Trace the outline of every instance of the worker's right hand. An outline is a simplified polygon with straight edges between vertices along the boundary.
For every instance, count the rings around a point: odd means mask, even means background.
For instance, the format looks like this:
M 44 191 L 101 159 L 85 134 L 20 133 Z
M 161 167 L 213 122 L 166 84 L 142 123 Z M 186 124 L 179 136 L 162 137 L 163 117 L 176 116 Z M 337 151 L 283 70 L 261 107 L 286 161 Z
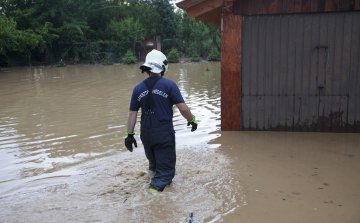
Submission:
M 190 121 L 188 121 L 187 126 L 192 125 L 191 132 L 194 132 L 197 128 L 197 124 L 198 126 L 196 119 L 195 121 L 195 117 L 193 114 L 193 119 Z
M 134 142 L 134 144 L 137 149 L 137 143 L 134 137 L 134 134 L 136 133 L 130 133 L 126 132 L 127 137 L 125 139 L 125 145 L 127 149 L 131 152 L 133 151 L 132 143 L 133 144 Z

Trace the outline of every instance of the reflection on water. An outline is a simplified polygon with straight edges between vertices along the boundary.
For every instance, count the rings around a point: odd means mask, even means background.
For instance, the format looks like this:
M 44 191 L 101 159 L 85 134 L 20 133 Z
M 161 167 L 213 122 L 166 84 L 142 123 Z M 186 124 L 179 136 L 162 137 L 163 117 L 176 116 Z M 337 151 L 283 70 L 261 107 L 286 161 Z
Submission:
M 31 181 L 36 176 L 44 177 L 56 175 L 60 176 L 64 173 L 72 175 L 69 168 L 84 162 L 106 156 L 111 156 L 120 151 L 125 151 L 123 141 L 130 96 L 134 85 L 147 77 L 143 74 L 139 74 L 138 65 L 132 66 L 102 66 L 55 68 L 16 69 L 12 73 L 1 73 L 0 80 L 1 107 L 0 114 L 0 149 L 1 156 L 0 195 L 5 196 L 10 192 L 14 192 L 9 185 Z M 189 145 L 189 141 L 194 141 L 198 144 L 204 144 L 215 136 L 208 133 L 218 130 L 219 121 L 215 119 L 219 116 L 219 90 L 217 89 L 219 81 L 219 63 L 211 63 L 212 71 L 208 72 L 203 76 L 189 74 L 194 73 L 198 74 L 201 70 L 205 71 L 205 65 L 174 65 L 172 70 L 167 73 L 167 77 L 179 83 L 180 88 L 184 95 L 184 99 L 193 105 L 193 111 L 204 124 L 197 135 L 186 132 L 185 122 L 178 112 L 175 113 L 174 124 L 179 136 L 178 145 Z M 197 85 L 192 87 L 187 84 L 189 80 Z
M 138 148 L 132 153 L 127 152 L 123 142 L 125 134 L 130 96 L 135 85 L 146 78 L 146 74 L 139 74 L 138 65 L 120 66 L 78 66 L 59 68 L 14 69 L 10 72 L 0 74 L 0 220 L 7 222 L 62 222 L 66 221 L 81 222 L 187 222 L 189 213 L 193 211 L 196 222 L 359 222 L 360 216 L 359 188 L 360 182 L 360 137 L 355 134 L 282 133 L 268 132 L 220 132 L 220 63 L 195 63 L 191 64 L 172 64 L 165 77 L 177 82 L 185 100 L 199 121 L 199 129 L 192 133 L 177 109 L 173 110 L 177 144 L 177 159 L 176 174 L 172 184 L 162 193 L 148 193 L 150 178 L 147 171 L 147 163 L 140 139 L 137 133 Z M 139 122 L 134 132 L 139 133 Z
M 80 188 L 86 188 L 78 193 L 88 193 L 92 196 L 100 196 L 98 202 L 102 202 L 102 197 L 110 191 L 114 190 L 110 197 L 118 204 L 119 199 L 128 199 L 125 205 L 136 207 L 157 202 L 157 198 L 135 201 L 136 193 L 140 197 L 146 197 L 148 182 L 145 175 L 146 163 L 138 133 L 139 147 L 135 153 L 128 154 L 123 142 L 126 129 L 129 102 L 133 87 L 148 76 L 139 73 L 137 64 L 127 66 L 80 66 L 61 68 L 14 69 L 9 73 L 0 73 L 1 108 L 0 113 L 0 163 L 1 167 L 0 180 L 0 196 L 4 202 L 15 205 L 18 196 L 23 196 L 22 203 L 17 205 L 24 211 L 30 211 L 35 205 L 27 206 L 26 202 L 33 203 L 35 194 L 39 205 L 59 200 L 56 205 L 63 205 L 59 199 L 64 199 L 64 193 L 73 193 Z M 206 182 L 218 186 L 228 175 L 221 176 L 220 170 L 225 170 L 225 157 L 212 150 L 218 146 L 206 145 L 209 141 L 219 136 L 220 120 L 220 63 L 198 63 L 194 64 L 172 64 L 165 77 L 176 82 L 186 101 L 199 121 L 199 129 L 193 134 L 176 108 L 174 115 L 174 124 L 177 135 L 178 158 L 177 173 L 173 185 L 167 191 L 183 198 L 183 205 L 190 200 L 212 193 L 204 189 L 202 194 L 196 189 L 205 180 L 218 175 L 218 182 Z M 221 205 L 223 198 L 213 196 L 213 203 L 206 199 L 203 213 L 197 216 L 198 221 L 213 215 L 213 210 Z M 178 192 L 188 187 L 189 180 L 183 179 L 192 179 L 193 191 L 198 191 L 198 196 L 192 196 Z M 107 184 L 128 184 L 125 195 L 120 189 Z M 175 219 L 188 216 L 179 209 L 179 215 L 169 214 Z M 71 203 L 81 205 L 81 200 L 75 198 Z M 169 195 L 165 193 L 157 196 L 163 200 Z M 13 211 L 5 209 L 0 213 L 9 213 L 8 218 Z M 143 208 L 142 212 L 147 213 L 155 210 Z M 138 215 L 138 220 L 149 218 L 144 215 Z M 119 212 L 113 216 L 108 219 L 117 219 Z M 165 219 L 156 214 L 153 219 Z M 139 132 L 139 122 L 134 132 Z M 161 202 L 166 207 L 169 202 Z M 208 65 L 211 71 L 205 71 Z M 88 203 L 89 199 L 84 199 L 83 202 Z M 173 212 L 172 208 L 168 207 L 168 211 Z M 132 157 L 127 160 L 121 157 Z M 23 215 L 25 220 L 30 216 Z M 97 220 L 89 217 L 89 221 Z M 214 162 L 213 157 L 219 158 Z M 91 210 L 84 207 L 86 212 Z M 61 210 L 58 215 L 63 215 Z

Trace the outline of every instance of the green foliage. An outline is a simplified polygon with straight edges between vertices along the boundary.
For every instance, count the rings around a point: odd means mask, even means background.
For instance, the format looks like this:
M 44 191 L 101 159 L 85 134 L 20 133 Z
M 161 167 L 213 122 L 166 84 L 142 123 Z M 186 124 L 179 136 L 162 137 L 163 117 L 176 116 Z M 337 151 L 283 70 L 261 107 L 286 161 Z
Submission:
M 133 21 L 135 20 L 131 17 L 128 18 L 123 20 L 117 22 L 117 21 L 112 20 L 105 31 L 105 34 L 113 40 L 117 41 L 118 42 L 122 42 L 131 40 L 136 39 L 136 40 L 143 39 L 144 39 L 145 35 L 145 30 L 142 26 L 139 20 Z
M 0 14 L 0 54 L 5 55 L 7 51 L 13 51 L 22 49 L 19 46 L 18 40 L 19 34 L 18 30 L 16 28 L 16 24 L 17 23 L 12 20 L 13 19 L 9 20 Z
M 162 38 L 163 39 L 168 38 L 172 38 L 174 34 L 175 35 L 178 35 L 178 24 L 176 21 L 176 16 L 174 12 L 175 7 L 171 4 L 169 0 L 151 0 L 151 2 L 156 10 L 156 12 L 160 15 L 159 22 L 159 27 L 158 31 L 160 31 Z
M 199 21 L 196 21 L 195 18 L 190 19 L 185 11 L 179 11 L 181 18 L 182 16 L 181 23 L 179 29 L 180 34 L 182 38 L 191 39 L 196 39 L 207 38 L 212 35 L 209 28 L 206 24 Z
M 79 57 L 76 56 L 74 59 L 74 65 L 78 64 L 80 60 Z
M 112 60 L 108 57 L 104 58 L 106 59 L 100 64 L 105 65 L 113 65 L 114 64 Z
M 185 11 L 179 11 L 177 16 L 181 17 L 179 28 L 180 37 L 184 39 L 183 47 L 186 55 L 190 56 L 196 51 L 200 51 L 205 52 L 210 46 L 212 42 L 212 34 L 217 31 L 212 28 L 214 27 L 201 22 L 194 19 L 190 19 Z
M 206 71 L 210 71 L 209 67 L 207 65 L 206 70 Z
M 179 61 L 180 56 L 177 49 L 176 48 L 172 48 L 168 54 L 167 57 L 168 62 L 171 63 L 178 63 Z
M 42 51 L 45 47 L 45 42 L 42 37 L 42 36 L 36 33 L 29 29 L 23 31 L 17 30 L 16 26 L 17 26 L 16 22 L 12 19 L 9 20 L 2 15 L 0 15 L 0 54 L 5 55 L 9 51 L 17 51 L 22 52 L 26 49 L 28 51 L 37 47 Z M 47 31 L 42 31 L 45 32 Z
M 191 58 L 192 63 L 193 62 L 197 62 L 201 61 L 201 57 L 199 57 L 195 52 Z
M 61 59 L 58 63 L 57 66 L 58 67 L 66 67 L 67 66 L 66 62 Z
M 180 53 L 190 57 L 195 51 L 201 58 L 212 42 L 211 35 L 215 32 L 220 36 L 218 28 L 201 22 L 197 22 L 193 19 L 189 19 L 186 13 L 180 9 L 174 10 L 173 4 L 167 0 L 36 0 L 26 1 L 22 0 L 5 0 L 0 2 L 0 51 L 1 60 L 5 61 L 5 57 L 1 55 L 8 55 L 18 51 L 24 57 L 36 61 L 51 61 L 62 57 L 73 43 L 97 42 L 101 52 L 108 48 L 112 49 L 116 56 L 133 49 L 133 39 L 141 40 L 148 36 L 160 35 L 163 40 L 175 36 L 181 40 L 176 42 L 176 47 Z M 96 60 L 101 58 L 94 46 L 92 46 L 92 55 L 89 55 L 89 48 L 87 44 L 77 44 L 62 58 L 68 61 L 72 58 L 88 59 L 92 57 Z M 167 46 L 165 53 L 172 45 L 171 41 Z M 197 60 L 198 56 L 192 59 Z M 125 41 L 129 43 L 121 44 Z
M 130 50 L 128 50 L 125 55 L 122 59 L 121 62 L 125 64 L 134 64 L 138 61 L 137 60 L 135 56 L 133 56 L 133 52 Z
M 208 61 L 220 61 L 221 59 L 221 55 L 217 48 L 216 47 L 212 47 L 212 48 L 207 58 Z

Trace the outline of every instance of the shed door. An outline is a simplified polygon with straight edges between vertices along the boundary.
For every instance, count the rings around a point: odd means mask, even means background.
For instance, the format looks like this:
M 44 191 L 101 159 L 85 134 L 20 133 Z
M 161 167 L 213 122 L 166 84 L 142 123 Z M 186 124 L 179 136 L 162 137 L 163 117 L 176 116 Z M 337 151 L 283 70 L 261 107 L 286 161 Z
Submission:
M 242 130 L 260 130 L 318 132 L 360 132 L 360 74 L 359 69 L 360 59 L 360 12 L 347 12 L 343 13 L 320 13 L 277 15 L 243 16 L 242 41 Z

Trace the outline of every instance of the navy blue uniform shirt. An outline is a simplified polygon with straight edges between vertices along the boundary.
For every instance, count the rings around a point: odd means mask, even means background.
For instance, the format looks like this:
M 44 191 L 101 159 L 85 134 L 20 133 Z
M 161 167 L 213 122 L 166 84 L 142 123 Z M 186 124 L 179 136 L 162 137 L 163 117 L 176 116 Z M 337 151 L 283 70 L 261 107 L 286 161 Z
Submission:
M 147 78 L 149 86 L 153 86 L 152 85 L 156 79 L 161 78 L 155 85 L 153 89 L 154 106 L 156 118 L 161 122 L 172 122 L 173 114 L 172 105 L 180 103 L 184 103 L 184 100 L 177 85 L 172 81 L 164 78 L 158 77 L 151 77 Z M 148 90 L 144 82 L 140 82 L 140 83 L 136 85 L 133 91 L 130 104 L 130 111 L 138 111 L 141 106 L 142 112 L 144 112 L 147 97 L 148 93 Z

